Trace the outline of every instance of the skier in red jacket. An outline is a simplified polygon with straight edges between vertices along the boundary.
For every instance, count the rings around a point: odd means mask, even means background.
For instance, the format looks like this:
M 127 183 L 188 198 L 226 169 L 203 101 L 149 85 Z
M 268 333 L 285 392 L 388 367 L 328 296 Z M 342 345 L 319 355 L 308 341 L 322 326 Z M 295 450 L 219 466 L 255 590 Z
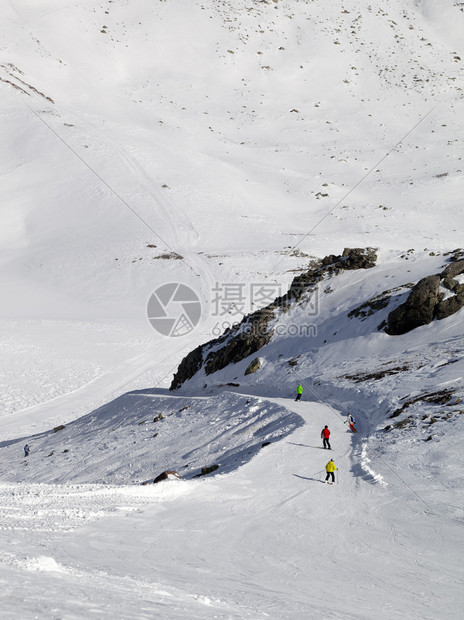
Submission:
M 321 433 L 321 437 L 323 440 L 323 445 L 324 449 L 329 448 L 327 449 L 331 449 L 330 442 L 329 443 L 330 431 L 327 425 L 326 425 L 322 431 Z

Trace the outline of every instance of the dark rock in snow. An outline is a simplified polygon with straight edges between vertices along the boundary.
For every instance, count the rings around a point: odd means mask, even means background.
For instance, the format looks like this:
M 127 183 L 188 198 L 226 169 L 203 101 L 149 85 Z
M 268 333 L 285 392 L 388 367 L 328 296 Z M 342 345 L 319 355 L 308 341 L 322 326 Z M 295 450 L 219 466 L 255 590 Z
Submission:
M 464 291 L 441 301 L 437 304 L 436 313 L 437 320 L 443 319 L 448 317 L 460 310 L 464 305 Z
M 452 278 L 445 278 L 441 283 L 443 287 L 448 289 L 449 290 L 453 291 L 459 286 L 459 282 L 456 280 Z
M 287 302 L 294 300 L 298 300 L 311 289 L 315 287 L 317 283 L 326 277 L 340 274 L 345 270 L 365 269 L 375 267 L 377 256 L 375 249 L 371 248 L 345 248 L 341 256 L 330 255 L 322 259 L 311 269 L 295 277 L 286 296 L 279 298 L 283 302 Z
M 435 318 L 439 320 L 449 317 L 459 311 L 464 305 L 464 285 L 453 279 L 464 272 L 464 259 L 460 258 L 462 250 L 456 250 L 453 254 L 450 264 L 439 274 L 431 275 L 424 278 L 415 285 L 405 303 L 394 309 L 389 315 L 385 331 L 390 335 L 400 335 L 408 332 L 417 327 L 428 324 Z M 443 299 L 444 295 L 440 290 L 440 285 L 453 292 L 453 296 Z
M 445 279 L 449 279 L 454 278 L 458 275 L 464 273 L 464 259 L 458 260 L 448 265 L 440 275 L 441 278 Z
M 240 324 L 229 329 L 219 338 L 199 347 L 187 355 L 182 361 L 173 379 L 170 390 L 174 390 L 178 388 L 187 380 L 193 377 L 201 368 L 204 360 L 204 368 L 207 375 L 211 374 L 225 367 L 229 364 L 238 362 L 259 350 L 264 345 L 268 343 L 272 335 L 272 330 L 268 330 L 268 324 L 274 317 L 274 311 L 264 308 L 244 317 Z
M 261 361 L 259 358 L 255 358 L 249 365 L 245 371 L 244 375 L 248 375 L 253 373 L 257 371 L 261 366 Z
M 204 346 L 199 346 L 192 351 L 182 360 L 177 372 L 174 376 L 170 389 L 173 390 L 178 388 L 185 381 L 190 379 L 201 369 L 203 361 L 203 350 Z
M 400 305 L 391 312 L 388 317 L 388 325 L 385 331 L 390 335 L 400 335 L 408 332 L 417 327 L 428 324 L 433 320 L 435 312 L 435 308 L 443 295 L 439 292 L 440 280 L 439 274 L 425 277 L 416 284 L 405 303 Z
M 166 470 L 159 475 L 154 479 L 153 483 L 157 483 L 170 478 L 174 478 L 181 479 L 181 477 L 176 471 L 172 470 Z
M 374 248 L 345 248 L 341 256 L 331 255 L 321 260 L 314 262 L 309 270 L 295 277 L 287 293 L 277 298 L 270 304 L 264 308 L 258 310 L 243 318 L 239 324 L 229 328 L 218 338 L 198 347 L 184 358 L 179 366 L 171 384 L 170 390 L 178 389 L 184 382 L 190 379 L 203 367 L 206 375 L 214 373 L 233 363 L 237 363 L 258 351 L 269 342 L 273 334 L 271 323 L 279 313 L 288 311 L 293 303 L 303 298 L 308 298 L 314 291 L 318 283 L 326 277 L 337 275 L 345 270 L 366 269 L 374 266 L 377 258 Z
M 218 464 L 214 464 L 214 465 L 201 468 L 201 473 L 195 475 L 194 477 L 200 477 L 206 475 L 215 471 L 219 468 L 219 465 Z
M 211 374 L 225 367 L 231 363 L 236 363 L 244 359 L 257 351 L 269 342 L 273 332 L 269 328 L 269 322 L 275 318 L 274 310 L 268 307 L 257 311 L 244 318 L 238 328 L 235 328 L 235 334 L 227 340 L 221 348 L 210 351 L 206 357 L 205 364 L 205 370 L 206 374 Z M 228 330 L 229 334 L 233 330 Z

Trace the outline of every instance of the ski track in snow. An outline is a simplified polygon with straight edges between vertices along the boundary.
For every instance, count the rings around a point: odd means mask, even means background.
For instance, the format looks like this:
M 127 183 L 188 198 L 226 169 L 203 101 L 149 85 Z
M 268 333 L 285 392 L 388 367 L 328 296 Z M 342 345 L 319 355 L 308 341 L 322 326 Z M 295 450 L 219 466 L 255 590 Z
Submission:
M 397 499 L 387 491 L 370 467 L 366 478 L 353 476 L 352 432 L 325 405 L 275 398 L 268 403 L 288 408 L 303 417 L 305 424 L 287 437 L 261 450 L 254 459 L 234 472 L 200 480 L 169 481 L 150 486 L 126 486 L 71 484 L 1 484 L 0 537 L 8 552 L 0 563 L 0 571 L 13 583 L 20 579 L 36 591 L 37 585 L 47 576 L 47 601 L 34 594 L 36 610 L 45 615 L 55 588 L 64 587 L 73 594 L 66 603 L 59 599 L 53 609 L 67 617 L 77 617 L 79 605 L 100 610 L 101 617 L 112 617 L 115 600 L 123 618 L 147 618 L 156 613 L 175 619 L 183 614 L 204 618 L 286 618 L 311 617 L 343 618 L 400 617 L 411 613 L 429 619 L 437 617 L 453 618 L 442 609 L 444 592 L 453 595 L 458 573 L 458 556 L 448 553 L 446 571 L 434 586 L 429 575 L 443 548 L 445 525 L 436 514 L 427 516 L 416 497 L 407 498 L 398 520 Z M 338 468 L 336 486 L 323 485 L 325 463 L 332 455 Z M 378 561 L 379 553 L 384 567 L 376 565 L 375 578 L 356 584 L 348 577 L 353 572 L 358 575 Z M 321 450 L 320 429 L 329 418 L 333 451 Z M 319 572 L 334 574 L 335 590 L 330 581 L 319 592 L 310 587 Z M 408 535 L 407 519 L 421 534 L 412 539 Z M 185 405 L 189 398 L 171 396 L 168 401 Z M 416 588 L 425 578 L 430 593 Z M 448 522 L 448 536 L 455 534 L 455 526 Z M 6 618 L 13 617 L 13 609 L 6 608 Z M 104 604 L 111 606 L 107 614 L 101 609 Z M 367 586 L 370 593 L 367 600 L 363 592 Z M 280 576 L 270 581 L 268 574 Z
M 9 484 L 1 484 L 0 489 L 2 503 L 0 510 L 0 528 L 3 530 L 43 532 L 73 531 L 85 522 L 113 515 L 119 512 L 136 510 L 138 506 L 147 505 L 151 500 L 149 493 L 136 487 L 110 487 L 99 485 L 61 485 L 29 484 L 25 485 Z

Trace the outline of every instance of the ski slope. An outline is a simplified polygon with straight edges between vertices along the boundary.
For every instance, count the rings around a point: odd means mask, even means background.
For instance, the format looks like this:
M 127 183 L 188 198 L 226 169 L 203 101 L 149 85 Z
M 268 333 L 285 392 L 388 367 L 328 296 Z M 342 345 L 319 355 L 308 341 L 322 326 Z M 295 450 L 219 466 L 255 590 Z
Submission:
M 388 307 L 362 321 L 347 318 L 350 311 L 386 289 L 403 286 L 441 269 L 449 252 L 463 246 L 463 107 L 464 11 L 458 0 L 379 1 L 233 0 L 102 1 L 0 0 L 3 27 L 0 37 L 0 197 L 0 569 L 2 618 L 218 618 L 459 619 L 463 605 L 462 538 L 463 312 L 394 339 L 376 330 Z M 167 391 L 181 358 L 256 307 L 249 286 L 266 285 L 274 299 L 315 258 L 367 245 L 378 249 L 378 265 L 368 273 L 343 274 L 328 285 L 309 337 L 277 337 L 259 353 L 264 365 L 257 374 L 242 376 L 250 358 L 208 378 L 201 374 L 175 394 Z M 203 311 L 199 325 L 183 338 L 163 338 L 147 321 L 147 303 L 156 288 L 168 282 L 186 283 L 199 297 Z M 328 423 L 340 480 L 334 487 L 320 483 L 329 455 L 321 450 L 320 431 Z M 394 421 L 387 417 L 408 398 L 446 389 L 454 395 L 444 406 L 420 402 Z M 245 295 L 233 309 L 215 311 L 214 290 L 226 284 L 244 287 Z M 141 486 L 165 469 L 179 470 L 183 480 Z M 303 310 L 278 318 L 282 327 L 308 324 Z M 357 418 L 359 435 L 351 435 L 343 423 L 348 410 Z M 194 478 L 203 466 L 221 465 L 210 477 Z M 304 380 L 304 402 L 294 403 L 295 386 Z M 412 425 L 383 430 L 411 415 Z M 375 381 L 369 373 L 401 368 Z M 28 459 L 22 457 L 25 442 L 32 447 Z
M 21 591 L 23 614 L 44 617 L 54 614 L 74 619 L 93 612 L 99 617 L 144 618 L 156 617 L 241 618 L 297 618 L 301 617 L 356 618 L 391 617 L 456 618 L 462 589 L 462 569 L 459 546 L 461 523 L 429 507 L 390 470 L 388 480 L 376 480 L 356 455 L 364 441 L 351 433 L 336 410 L 313 402 L 279 398 L 265 404 L 293 411 L 305 422 L 291 434 L 261 450 L 252 460 L 231 473 L 195 480 L 167 481 L 150 486 L 85 484 L 59 480 L 60 484 L 2 483 L 1 538 L 6 550 L 0 568 L 9 585 L 3 608 L 4 618 L 16 617 L 18 601 L 15 592 Z M 338 468 L 336 486 L 323 485 L 324 465 L 332 456 Z M 332 430 L 332 451 L 322 450 L 319 435 L 326 422 Z M 99 471 L 100 463 L 95 450 L 86 461 L 87 476 Z M 44 455 L 30 453 L 28 469 Z M 117 448 L 124 452 L 128 442 L 119 441 Z M 63 476 L 65 466 L 54 470 Z

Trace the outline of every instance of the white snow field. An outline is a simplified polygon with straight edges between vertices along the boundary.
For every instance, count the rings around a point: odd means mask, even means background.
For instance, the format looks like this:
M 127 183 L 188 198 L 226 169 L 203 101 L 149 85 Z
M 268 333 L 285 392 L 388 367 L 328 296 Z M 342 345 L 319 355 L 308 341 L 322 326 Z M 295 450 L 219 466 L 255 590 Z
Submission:
M 0 113 L 2 133 L 0 144 L 0 618 L 148 619 L 459 619 L 464 608 L 463 531 L 464 345 L 463 310 L 397 337 L 378 329 L 394 305 L 404 300 L 411 284 L 442 270 L 464 245 L 463 117 L 464 4 L 455 0 L 333 0 L 80 0 L 0 0 Z M 299 304 L 275 320 L 280 330 L 259 353 L 209 376 L 202 370 L 176 392 L 167 390 L 183 356 L 286 290 L 295 275 L 307 269 L 313 259 L 365 247 L 377 248 L 377 265 L 371 269 L 347 271 L 323 281 L 313 313 Z M 161 335 L 146 318 L 151 293 L 166 283 L 185 283 L 199 298 L 202 313 L 195 328 L 179 337 Z M 358 309 L 380 295 L 393 290 L 389 304 L 371 314 Z M 336 485 L 322 484 L 330 456 L 338 467 Z M 183 477 L 150 484 L 156 475 L 173 469 Z M 328 424 L 333 451 L 323 451 L 320 433 Z M 254 356 L 261 359 L 261 368 L 250 376 L 243 373 Z M 356 417 L 356 435 L 345 424 L 348 411 Z M 304 386 L 303 400 L 293 401 L 298 382 Z M 215 465 L 216 471 L 197 478 L 203 468 Z

